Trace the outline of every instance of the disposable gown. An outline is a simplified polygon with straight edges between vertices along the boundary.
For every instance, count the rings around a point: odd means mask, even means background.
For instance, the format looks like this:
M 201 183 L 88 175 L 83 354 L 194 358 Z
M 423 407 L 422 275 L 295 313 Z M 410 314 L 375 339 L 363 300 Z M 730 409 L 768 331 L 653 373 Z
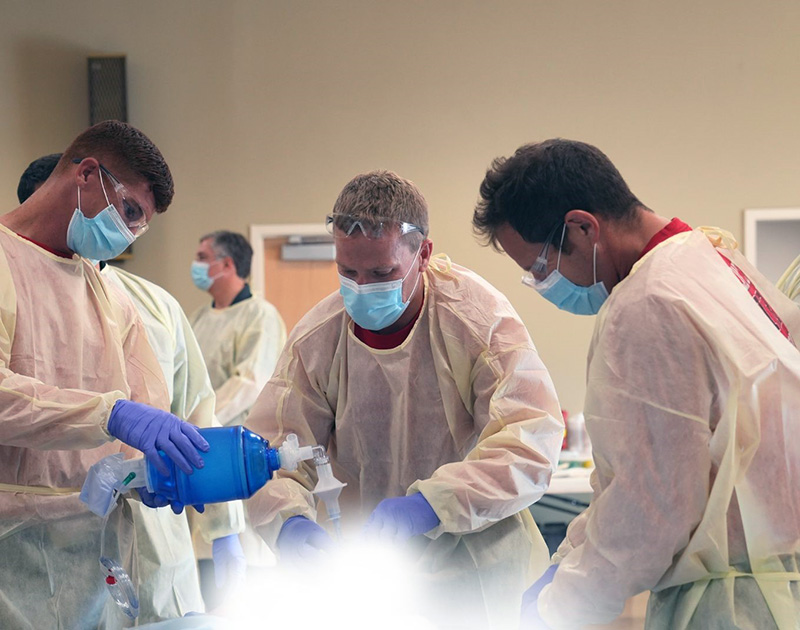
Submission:
M 627 597 L 651 589 L 646 627 L 650 629 L 795 629 L 800 627 L 800 595 L 798 565 L 800 532 L 800 352 L 777 329 L 720 256 L 720 251 L 742 270 L 787 325 L 795 342 L 800 338 L 800 311 L 737 252 L 731 235 L 706 228 L 673 236 L 644 256 L 613 292 L 599 313 L 589 355 L 585 416 L 596 465 L 592 480 L 594 496 L 589 508 L 572 522 L 566 539 L 553 559 L 560 564 L 553 583 L 540 595 L 539 611 L 552 628 L 576 628 L 586 623 L 606 623 L 620 613 Z
M 216 309 L 209 305 L 203 306 L 193 314 L 190 321 L 204 357 L 216 396 L 216 416 L 223 425 L 242 424 L 262 389 L 272 374 L 286 339 L 285 325 L 276 308 L 267 301 L 254 296 L 223 309 Z
M 197 310 L 189 320 L 201 349 L 216 396 L 216 416 L 224 426 L 242 424 L 262 389 L 272 374 L 286 338 L 285 325 L 276 308 L 267 301 L 254 296 L 223 309 L 216 309 L 208 305 Z M 268 566 L 274 563 L 274 556 L 251 526 L 247 526 L 240 538 L 248 563 L 253 566 Z M 210 547 L 195 539 L 196 547 L 199 557 L 210 557 Z
M 98 562 L 101 519 L 92 513 L 79 501 L 79 491 L 90 466 L 122 448 L 106 431 L 107 420 L 115 401 L 124 398 L 169 409 L 163 378 L 140 321 L 130 300 L 118 300 L 101 280 L 97 270 L 76 255 L 70 260 L 55 256 L 0 226 L 0 628 L 15 629 L 125 627 L 119 611 L 110 599 L 100 575 Z M 134 540 L 123 536 L 117 560 L 125 564 L 131 557 Z
M 341 496 L 343 520 L 349 516 L 359 527 L 380 500 L 421 491 L 442 522 L 431 533 L 418 564 L 428 578 L 429 590 L 441 597 L 453 627 L 517 627 L 522 590 L 545 570 L 549 554 L 527 508 L 544 494 L 556 465 L 564 428 L 553 384 L 522 322 L 505 297 L 474 273 L 437 256 L 424 274 L 424 301 L 421 312 L 407 339 L 397 349 L 374 350 L 357 339 L 339 293 L 330 295 L 310 311 L 294 328 L 277 368 L 248 418 L 248 426 L 277 444 L 293 431 L 304 444 L 320 443 L 328 448 L 336 477 L 347 484 Z M 273 544 L 283 522 L 295 513 L 316 518 L 311 489 L 315 483 L 309 468 L 296 475 L 273 480 L 249 500 L 250 517 L 266 540 Z
M 137 541 L 140 611 L 139 624 L 181 616 L 191 611 L 202 611 L 203 607 L 192 540 L 193 535 L 201 552 L 205 552 L 215 538 L 240 533 L 244 528 L 243 503 L 237 501 L 207 505 L 203 515 L 190 508 L 177 516 L 169 508 L 153 509 L 136 502 L 130 503 L 137 532 Z M 126 293 L 133 302 L 144 324 L 148 339 L 163 372 L 171 402 L 170 411 L 177 416 L 199 427 L 220 426 L 214 417 L 214 395 L 201 352 L 187 319 L 176 299 L 161 287 L 126 271 L 106 265 L 100 275 Z

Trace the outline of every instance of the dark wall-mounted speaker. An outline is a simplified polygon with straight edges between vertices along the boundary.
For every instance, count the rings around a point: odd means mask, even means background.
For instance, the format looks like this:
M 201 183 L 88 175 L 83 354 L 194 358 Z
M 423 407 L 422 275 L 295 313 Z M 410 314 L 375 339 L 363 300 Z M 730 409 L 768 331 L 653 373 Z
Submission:
M 127 122 L 127 96 L 126 83 L 125 56 L 88 57 L 89 115 L 89 124 L 93 125 L 101 121 L 114 119 Z

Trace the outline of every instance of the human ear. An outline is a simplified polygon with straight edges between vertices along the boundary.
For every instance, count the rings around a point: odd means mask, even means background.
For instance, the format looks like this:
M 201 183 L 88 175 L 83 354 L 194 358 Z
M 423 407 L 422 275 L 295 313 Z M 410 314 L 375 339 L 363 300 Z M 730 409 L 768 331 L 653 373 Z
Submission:
M 574 209 L 565 214 L 565 221 L 570 229 L 574 231 L 574 234 L 578 237 L 584 237 L 593 243 L 597 242 L 599 235 L 599 223 L 596 217 L 592 214 L 583 210 Z
M 99 163 L 95 158 L 87 157 L 80 161 L 75 172 L 76 184 L 80 187 L 84 187 L 88 184 L 89 178 L 99 170 Z
M 419 257 L 419 268 L 420 272 L 424 272 L 427 268 L 430 262 L 432 256 L 433 244 L 430 239 L 425 239 L 421 245 Z

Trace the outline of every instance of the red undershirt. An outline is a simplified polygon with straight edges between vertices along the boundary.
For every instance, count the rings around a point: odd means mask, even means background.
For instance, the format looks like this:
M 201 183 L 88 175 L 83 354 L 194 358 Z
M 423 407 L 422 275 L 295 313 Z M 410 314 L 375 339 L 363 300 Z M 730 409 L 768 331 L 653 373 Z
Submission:
M 742 270 L 719 251 L 720 256 L 747 290 L 750 295 L 781 334 L 794 344 L 788 328 L 763 296 Z M 640 255 L 640 259 L 660 243 L 681 232 L 691 231 L 691 227 L 677 218 L 673 218 L 669 223 L 652 237 Z
M 354 333 L 357 338 L 372 349 L 384 350 L 393 349 L 399 346 L 405 341 L 414 325 L 419 317 L 424 303 L 424 298 L 418 310 L 410 322 L 401 329 L 393 333 L 387 334 L 382 334 L 362 328 L 354 322 Z
M 62 252 L 54 250 L 49 247 L 30 238 L 21 234 L 16 233 L 19 237 L 29 241 L 44 250 L 50 253 L 59 257 L 67 259 L 71 259 L 73 255 L 68 255 Z
M 653 236 L 642 251 L 639 258 L 640 259 L 659 244 L 673 236 L 683 232 L 692 231 L 691 227 L 677 218 L 673 218 L 668 224 Z

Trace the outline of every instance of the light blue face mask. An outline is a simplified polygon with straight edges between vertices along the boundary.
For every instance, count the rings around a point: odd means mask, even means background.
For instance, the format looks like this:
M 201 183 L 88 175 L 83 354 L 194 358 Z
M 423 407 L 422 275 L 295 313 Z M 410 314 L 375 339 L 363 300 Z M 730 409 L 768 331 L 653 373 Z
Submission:
M 379 331 L 392 325 L 402 316 L 415 292 L 419 279 L 420 273 L 407 301 L 403 302 L 402 295 L 403 283 L 411 272 L 421 249 L 420 247 L 414 257 L 411 266 L 405 276 L 401 279 L 385 282 L 364 284 L 360 285 L 354 281 L 339 274 L 340 286 L 340 293 L 343 297 L 345 308 L 355 323 L 366 330 Z
M 112 259 L 121 254 L 136 238 L 125 223 L 114 205 L 109 202 L 102 180 L 102 172 L 100 172 L 100 181 L 108 206 L 94 217 L 88 218 L 81 212 L 80 187 L 78 189 L 78 206 L 74 212 L 69 224 L 67 232 L 67 244 L 70 249 L 85 258 L 95 261 L 104 261 Z
M 559 270 L 561 255 L 566 228 L 565 223 L 561 239 L 556 269 L 540 282 L 535 280 L 530 273 L 523 278 L 523 283 L 533 288 L 542 296 L 560 309 L 579 315 L 593 315 L 597 313 L 609 295 L 607 290 L 603 283 L 597 281 L 596 266 L 597 244 L 595 243 L 593 253 L 593 266 L 594 284 L 588 287 L 575 284 L 561 274 Z
M 212 286 L 214 279 L 209 276 L 209 263 L 207 262 L 193 261 L 191 265 L 191 275 L 194 285 L 201 290 L 207 290 Z

